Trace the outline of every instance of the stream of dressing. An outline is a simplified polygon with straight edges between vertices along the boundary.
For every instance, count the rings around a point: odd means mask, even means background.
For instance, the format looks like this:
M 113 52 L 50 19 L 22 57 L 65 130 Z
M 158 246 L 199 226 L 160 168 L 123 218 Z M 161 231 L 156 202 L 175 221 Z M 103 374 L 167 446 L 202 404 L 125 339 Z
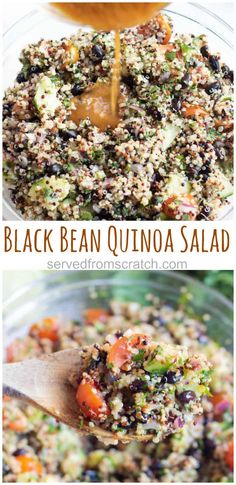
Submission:
M 80 24 L 89 25 L 98 30 L 108 31 L 112 30 L 115 34 L 115 54 L 112 72 L 112 77 L 111 84 L 99 82 L 96 83 L 91 90 L 73 98 L 75 109 L 72 111 L 71 118 L 77 125 L 83 119 L 88 117 L 93 124 L 103 131 L 109 126 L 114 129 L 119 124 L 118 104 L 120 93 L 121 59 L 120 30 L 136 25 L 144 23 L 150 19 L 156 13 L 166 5 L 166 3 L 96 3 L 88 2 L 90 3 L 62 3 L 50 3 L 50 9 L 56 13 L 61 15 L 74 23 Z

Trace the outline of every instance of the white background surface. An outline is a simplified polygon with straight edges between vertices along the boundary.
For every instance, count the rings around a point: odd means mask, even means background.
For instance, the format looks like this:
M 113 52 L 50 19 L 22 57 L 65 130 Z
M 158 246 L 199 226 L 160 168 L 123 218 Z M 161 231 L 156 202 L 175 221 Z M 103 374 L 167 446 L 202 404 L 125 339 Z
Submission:
M 35 1 L 22 1 L 4 0 L 3 30 L 5 31 L 17 20 L 22 17 L 34 8 L 39 2 Z M 195 2 L 203 5 L 216 14 L 222 19 L 233 27 L 233 2 L 216 2 L 206 1 L 204 2 Z

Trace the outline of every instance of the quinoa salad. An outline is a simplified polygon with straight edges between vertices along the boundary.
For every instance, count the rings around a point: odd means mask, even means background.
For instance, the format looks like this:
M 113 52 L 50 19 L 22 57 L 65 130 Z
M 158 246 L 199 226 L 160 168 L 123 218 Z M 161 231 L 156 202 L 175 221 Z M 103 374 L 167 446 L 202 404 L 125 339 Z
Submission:
M 5 397 L 3 404 L 3 468 L 4 482 L 108 482 L 233 482 L 233 390 L 232 355 L 207 335 L 205 323 L 207 315 L 198 316 L 190 315 L 181 297 L 177 307 L 173 307 L 148 294 L 146 306 L 133 302 L 110 301 L 109 308 L 88 308 L 78 320 L 69 321 L 62 317 L 49 317 L 32 324 L 24 336 L 17 338 L 8 345 L 6 351 L 6 361 L 11 362 L 19 361 L 55 351 L 93 345 L 96 341 L 99 348 L 103 348 L 106 334 L 116 335 L 116 343 L 131 333 L 145 335 L 149 341 L 161 342 L 170 348 L 177 345 L 188 348 L 189 355 L 202 355 L 205 362 L 210 362 L 212 366 L 211 376 L 206 372 L 204 386 L 209 377 L 210 383 L 210 392 L 205 393 L 201 400 L 202 412 L 159 443 L 133 441 L 129 444 L 105 445 L 92 436 L 83 437 L 75 430 L 46 415 L 40 410 L 11 398 Z M 161 376 L 163 389 L 174 389 L 184 383 L 182 371 L 170 368 Z M 127 409 L 140 392 L 140 379 L 135 379 L 125 391 L 121 388 L 123 406 Z M 113 377 L 113 371 L 117 368 L 117 375 L 121 379 L 119 365 L 105 373 Z M 145 421 L 145 414 L 141 412 L 136 418 Z M 95 368 L 88 373 L 96 372 L 98 359 L 96 354 Z M 198 393 L 196 386 L 188 392 Z M 179 388 L 180 395 L 187 389 Z M 112 362 L 116 354 L 113 349 Z M 137 356 L 143 353 L 140 348 Z
M 79 408 L 81 421 L 80 427 L 86 422 L 90 428 L 92 433 L 95 425 L 110 431 L 121 440 L 128 435 L 137 439 L 142 437 L 157 443 L 170 434 L 182 428 L 187 423 L 194 420 L 195 415 L 201 414 L 203 410 L 201 403 L 202 396 L 209 395 L 209 384 L 212 371 L 211 366 L 203 356 L 197 355 L 189 355 L 187 348 L 182 346 L 158 343 L 151 339 L 149 335 L 141 334 L 128 329 L 124 334 L 117 332 L 107 336 L 103 345 L 95 344 L 87 349 L 83 349 L 81 366 L 86 362 L 83 372 L 79 371 L 72 380 L 76 388 L 76 398 Z
M 41 40 L 24 48 L 20 55 L 22 67 L 13 86 L 6 90 L 3 102 L 3 131 L 4 177 L 12 203 L 22 217 L 29 220 L 216 220 L 220 208 L 229 203 L 228 198 L 233 194 L 232 177 L 233 130 L 233 71 L 222 61 L 219 53 L 213 51 L 204 35 L 174 34 L 171 19 L 162 13 L 147 24 L 121 31 L 121 76 L 118 125 L 101 130 L 86 117 L 75 124 L 73 115 L 78 101 L 98 86 L 110 85 L 114 58 L 114 33 L 78 30 L 74 36 L 57 40 Z

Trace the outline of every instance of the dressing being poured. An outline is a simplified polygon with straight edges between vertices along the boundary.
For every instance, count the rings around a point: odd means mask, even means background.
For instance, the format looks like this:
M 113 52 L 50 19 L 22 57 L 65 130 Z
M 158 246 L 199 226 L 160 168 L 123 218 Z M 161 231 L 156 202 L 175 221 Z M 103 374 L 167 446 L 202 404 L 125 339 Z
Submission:
M 167 4 L 165 3 L 87 3 L 74 2 L 62 3 L 56 2 L 50 4 L 50 9 L 68 19 L 72 22 L 90 26 L 97 30 L 108 31 L 115 31 L 115 54 L 112 72 L 112 79 L 111 84 L 106 84 L 99 82 L 89 91 L 77 97 L 73 98 L 75 109 L 72 113 L 71 118 L 77 125 L 81 119 L 88 117 L 92 123 L 102 130 L 104 130 L 109 126 L 114 129 L 119 123 L 118 106 L 118 102 L 120 98 L 120 75 L 121 69 L 120 34 L 120 30 L 147 22 L 160 10 Z

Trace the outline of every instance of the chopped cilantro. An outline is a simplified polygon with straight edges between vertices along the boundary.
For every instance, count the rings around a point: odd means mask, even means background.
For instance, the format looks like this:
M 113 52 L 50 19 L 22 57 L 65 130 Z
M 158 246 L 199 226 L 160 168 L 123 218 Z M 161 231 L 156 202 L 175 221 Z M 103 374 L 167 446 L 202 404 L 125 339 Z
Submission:
M 176 52 L 172 52 L 174 51 L 170 52 L 167 52 L 165 55 L 166 59 L 170 61 L 174 60 L 176 56 Z
M 133 360 L 133 361 L 138 362 L 139 362 L 143 361 L 144 357 L 145 351 L 144 349 L 140 349 L 137 354 L 134 355 Z

